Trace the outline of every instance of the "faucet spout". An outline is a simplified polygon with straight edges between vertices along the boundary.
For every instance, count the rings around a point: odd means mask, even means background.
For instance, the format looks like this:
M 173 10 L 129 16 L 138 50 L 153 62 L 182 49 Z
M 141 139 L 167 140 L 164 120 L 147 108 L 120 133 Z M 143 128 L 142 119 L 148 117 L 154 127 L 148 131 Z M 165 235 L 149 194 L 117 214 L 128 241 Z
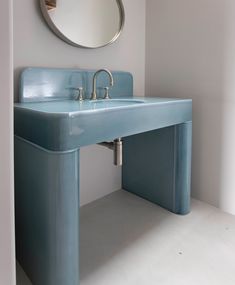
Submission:
M 114 85 L 114 81 L 112 73 L 107 69 L 99 69 L 101 70 L 96 71 L 93 77 L 93 83 L 91 96 L 91 100 L 97 100 L 96 86 L 97 82 L 97 78 L 98 74 L 102 72 L 106 72 L 109 76 L 110 80 L 110 86 L 113 86 Z

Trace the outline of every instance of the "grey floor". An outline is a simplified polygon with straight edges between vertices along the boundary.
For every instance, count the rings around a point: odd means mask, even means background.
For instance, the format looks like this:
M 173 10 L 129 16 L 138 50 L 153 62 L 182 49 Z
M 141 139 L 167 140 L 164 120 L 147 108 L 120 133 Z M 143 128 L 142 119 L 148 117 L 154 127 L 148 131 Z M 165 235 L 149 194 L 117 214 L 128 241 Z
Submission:
M 173 285 L 235 285 L 235 216 L 223 213 L 217 209 L 206 204 L 195 200 L 192 201 L 192 212 L 186 216 L 177 216 L 155 205 L 124 191 L 118 191 L 112 194 L 85 206 L 81 210 L 81 285 Z M 18 264 L 17 273 L 17 285 L 31 285 L 31 284 Z

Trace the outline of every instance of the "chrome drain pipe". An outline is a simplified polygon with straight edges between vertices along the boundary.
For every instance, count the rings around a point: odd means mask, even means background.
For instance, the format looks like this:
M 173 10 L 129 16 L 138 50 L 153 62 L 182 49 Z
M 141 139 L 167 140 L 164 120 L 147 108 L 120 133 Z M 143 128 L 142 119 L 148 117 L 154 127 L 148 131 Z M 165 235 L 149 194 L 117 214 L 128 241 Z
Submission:
M 117 138 L 112 142 L 103 142 L 98 144 L 105 147 L 106 147 L 112 150 L 113 150 L 114 160 L 114 165 L 118 166 L 122 166 L 122 149 L 123 143 L 121 138 Z
M 118 166 L 122 166 L 122 153 L 123 143 L 121 139 L 122 138 L 117 138 L 119 139 L 114 140 L 113 144 L 114 158 L 114 165 Z

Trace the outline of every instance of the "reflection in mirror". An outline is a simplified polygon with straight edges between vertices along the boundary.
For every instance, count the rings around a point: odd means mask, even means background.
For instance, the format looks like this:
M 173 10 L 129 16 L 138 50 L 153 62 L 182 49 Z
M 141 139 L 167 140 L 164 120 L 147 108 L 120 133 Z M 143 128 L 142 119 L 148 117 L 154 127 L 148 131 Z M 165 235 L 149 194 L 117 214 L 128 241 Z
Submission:
M 47 0 L 45 1 L 47 9 L 47 10 L 51 10 L 55 8 L 56 8 L 56 0 Z
M 49 26 L 58 36 L 71 45 L 90 48 L 95 48 L 104 46 L 113 42 L 118 38 L 122 30 L 124 23 L 124 8 L 121 0 L 40 0 L 42 12 Z

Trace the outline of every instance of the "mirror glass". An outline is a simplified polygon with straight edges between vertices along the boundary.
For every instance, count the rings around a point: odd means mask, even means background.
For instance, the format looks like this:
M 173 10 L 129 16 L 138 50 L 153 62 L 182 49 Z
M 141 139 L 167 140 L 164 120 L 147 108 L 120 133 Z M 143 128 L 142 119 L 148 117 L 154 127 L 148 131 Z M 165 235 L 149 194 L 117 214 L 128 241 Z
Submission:
M 46 21 L 51 29 L 62 39 L 68 43 L 75 46 L 90 48 L 98 48 L 109 44 L 115 41 L 119 36 L 122 30 L 124 23 L 124 8 L 121 0 L 40 0 L 42 12 Z

